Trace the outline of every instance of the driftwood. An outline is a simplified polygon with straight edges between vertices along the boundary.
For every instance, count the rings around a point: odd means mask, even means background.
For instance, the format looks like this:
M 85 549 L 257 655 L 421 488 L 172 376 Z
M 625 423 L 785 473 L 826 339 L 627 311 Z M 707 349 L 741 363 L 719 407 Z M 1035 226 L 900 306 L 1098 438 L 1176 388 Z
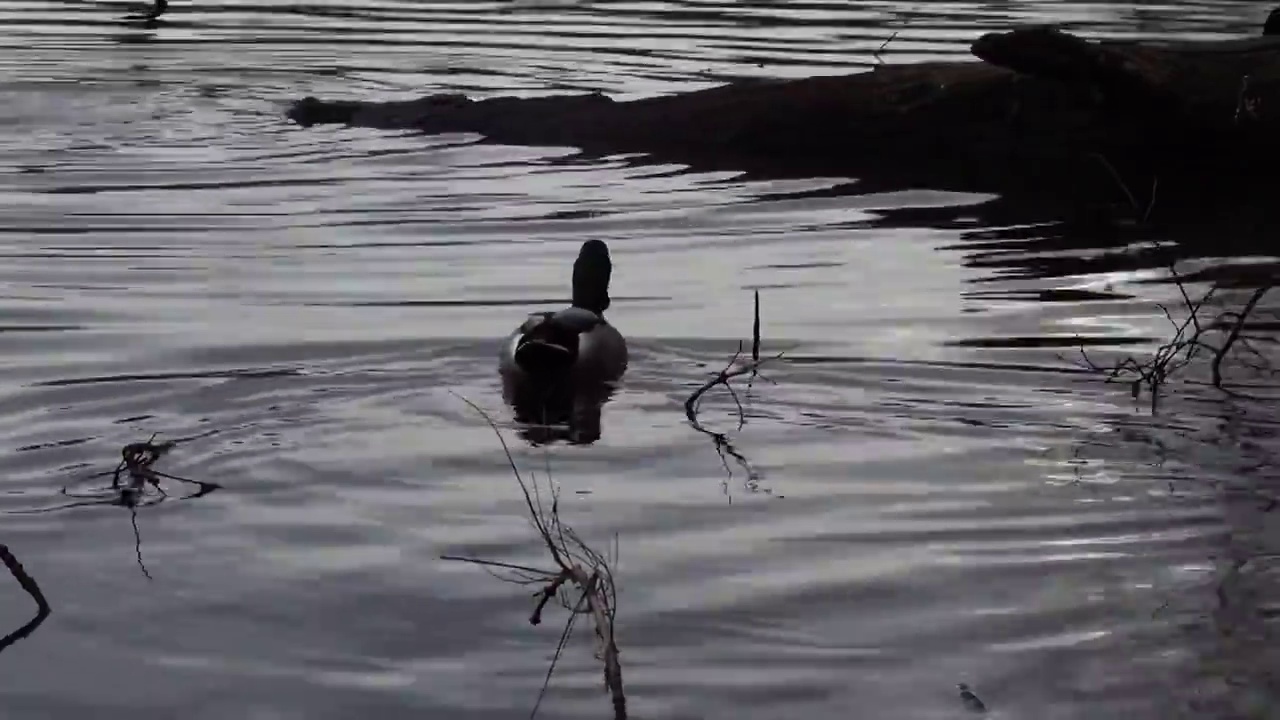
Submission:
M 299 100 L 288 113 L 298 124 L 337 123 L 378 128 L 474 133 L 504 144 L 577 147 L 590 156 L 641 152 L 654 161 L 685 163 L 697 169 L 730 169 L 777 177 L 826 175 L 860 178 L 869 189 L 910 186 L 997 192 L 1029 187 L 1056 190 L 1086 186 L 1116 194 L 1115 175 L 1134 188 L 1147 188 L 1159 177 L 1162 198 L 1176 201 L 1180 192 L 1203 199 L 1205 192 L 1237 190 L 1268 183 L 1280 154 L 1280 37 L 1264 36 L 1223 42 L 1152 45 L 1129 42 L 1094 42 L 1048 27 L 1035 26 L 984 35 L 971 45 L 978 60 L 878 66 L 869 72 L 839 76 L 741 82 L 680 94 L 618 102 L 599 94 L 473 100 L 453 93 L 400 102 Z

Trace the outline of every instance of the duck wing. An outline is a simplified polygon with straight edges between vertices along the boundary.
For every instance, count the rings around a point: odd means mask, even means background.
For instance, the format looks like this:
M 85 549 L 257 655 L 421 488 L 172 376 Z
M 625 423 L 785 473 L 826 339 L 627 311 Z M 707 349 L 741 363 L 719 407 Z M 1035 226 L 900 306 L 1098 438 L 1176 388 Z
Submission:
M 605 324 L 605 320 L 598 314 L 588 309 L 576 307 L 571 307 L 546 315 L 546 320 L 559 326 L 565 330 L 578 334 L 588 332 L 598 326 Z

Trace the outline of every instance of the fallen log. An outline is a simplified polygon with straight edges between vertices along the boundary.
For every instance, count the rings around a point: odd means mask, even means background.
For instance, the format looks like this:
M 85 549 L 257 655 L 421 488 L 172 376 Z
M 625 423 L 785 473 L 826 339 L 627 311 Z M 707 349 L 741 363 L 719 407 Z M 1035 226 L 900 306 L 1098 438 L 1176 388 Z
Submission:
M 1122 184 L 1143 190 L 1125 193 L 1138 201 L 1158 177 L 1161 198 L 1254 190 L 1280 177 L 1272 171 L 1280 157 L 1280 28 L 1280 9 L 1270 17 L 1263 36 L 1230 41 L 1154 45 L 1115 41 L 1090 41 L 1050 27 L 1025 27 L 981 36 L 970 48 L 977 60 L 881 66 L 852 75 L 741 82 L 686 93 L 619 102 L 599 94 L 473 100 L 453 93 L 399 102 L 299 100 L 287 115 L 298 124 L 336 123 L 386 129 L 417 129 L 427 133 L 478 133 L 491 143 L 575 147 L 592 156 L 642 152 L 650 161 L 683 163 L 696 169 L 737 170 L 769 177 L 834 176 L 859 178 L 868 189 L 912 187 L 981 191 L 1104 189 L 1114 197 Z

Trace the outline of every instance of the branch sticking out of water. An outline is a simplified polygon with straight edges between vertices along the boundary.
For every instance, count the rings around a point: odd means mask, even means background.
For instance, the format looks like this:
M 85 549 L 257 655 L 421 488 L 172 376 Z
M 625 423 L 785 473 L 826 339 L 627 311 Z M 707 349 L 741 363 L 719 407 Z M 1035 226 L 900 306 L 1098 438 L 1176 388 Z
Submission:
M 1130 355 L 1108 366 L 1095 362 L 1082 345 L 1080 349 L 1081 361 L 1076 364 L 1089 371 L 1104 375 L 1106 382 L 1122 382 L 1128 384 L 1135 400 L 1139 398 L 1144 387 L 1149 391 L 1151 414 L 1157 413 L 1161 390 L 1173 375 L 1203 354 L 1209 354 L 1212 386 L 1225 391 L 1222 364 L 1235 348 L 1243 347 L 1261 362 L 1247 365 L 1258 372 L 1272 372 L 1268 359 L 1251 344 L 1243 334 L 1247 322 L 1261 300 L 1276 284 L 1269 281 L 1255 288 L 1240 311 L 1223 311 L 1206 322 L 1202 320 L 1202 309 L 1216 294 L 1220 285 L 1214 285 L 1194 301 L 1187 289 L 1184 278 L 1176 268 L 1176 261 L 1171 261 L 1168 267 L 1170 277 L 1178 288 L 1185 318 L 1178 320 L 1164 304 L 1158 305 L 1173 328 L 1173 336 L 1155 350 L 1152 356 L 1140 359 Z M 1215 332 L 1225 335 L 1220 344 L 1211 343 L 1207 338 Z
M 121 450 L 121 460 L 115 468 L 91 475 L 89 479 L 111 476 L 111 486 L 83 492 L 73 492 L 62 486 L 60 493 L 74 501 L 60 505 L 32 510 L 11 511 L 12 514 L 25 514 L 44 513 L 91 505 L 104 505 L 124 507 L 130 509 L 137 563 L 144 576 L 149 580 L 153 579 L 143 562 L 140 535 L 137 522 L 137 509 L 158 504 L 170 497 L 161 484 L 162 478 L 196 486 L 195 491 L 180 497 L 180 500 L 196 499 L 221 488 L 217 483 L 189 479 L 155 470 L 152 465 L 177 445 L 179 441 L 155 442 L 156 433 L 147 441 L 127 444 Z M 155 491 L 154 496 L 147 496 L 149 487 Z
M 498 437 L 509 465 L 523 495 L 530 520 L 554 562 L 556 569 L 544 569 L 467 557 L 444 555 L 441 559 L 478 565 L 505 581 L 522 585 L 542 584 L 542 588 L 534 595 L 538 600 L 528 621 L 535 626 L 541 623 L 544 610 L 551 600 L 558 598 L 562 606 L 570 611 L 531 715 L 536 715 L 562 651 L 567 644 L 578 615 L 586 614 L 592 617 L 597 645 L 597 657 L 603 661 L 604 684 L 611 697 L 615 720 L 626 720 L 627 714 L 621 667 L 614 632 L 617 601 L 615 583 L 611 566 L 617 560 L 617 540 L 610 559 L 589 547 L 572 528 L 562 522 L 558 513 L 558 493 L 547 478 L 550 507 L 543 505 L 543 493 L 532 474 L 527 481 L 519 470 L 504 438 L 491 416 L 468 399 L 458 396 L 484 419 Z M 577 589 L 577 598 L 570 601 L 562 592 L 567 585 Z M 511 572 L 508 576 L 497 575 L 495 569 Z
M 148 441 L 128 444 L 121 449 L 122 460 L 112 472 L 112 489 L 117 489 L 124 493 L 141 494 L 149 484 L 164 498 L 169 497 L 161 485 L 160 479 L 167 479 L 195 486 L 196 490 L 181 499 L 192 499 L 201 497 L 221 488 L 217 483 L 190 479 L 155 470 L 152 465 L 177 445 L 177 441 L 170 441 L 159 443 L 154 442 L 156 436 L 154 433 Z M 121 475 L 125 475 L 123 483 Z
M 138 530 L 136 511 L 148 483 L 160 494 L 157 503 L 168 497 L 160 483 L 161 477 L 196 486 L 197 490 L 181 499 L 191 499 L 203 496 L 221 487 L 215 483 L 193 480 L 155 470 L 151 466 L 176 445 L 176 441 L 155 443 L 156 433 L 148 441 L 128 444 L 121 449 L 122 460 L 113 472 L 112 488 L 120 491 L 120 503 L 130 508 L 135 540 L 135 553 L 139 567 L 148 580 L 153 579 L 143 562 L 140 535 Z M 127 483 L 122 486 L 121 473 L 127 473 Z
M 735 402 L 738 418 L 738 431 L 744 427 L 746 420 L 746 412 L 739 397 L 732 384 L 732 380 L 745 375 L 749 375 L 749 386 L 757 376 L 770 380 L 760 372 L 761 365 L 782 358 L 782 352 L 762 360 L 760 356 L 761 337 L 760 328 L 760 307 L 758 289 L 754 294 L 753 333 L 750 362 L 739 362 L 743 352 L 743 343 L 739 342 L 738 348 L 724 368 L 692 393 L 686 400 L 684 406 L 687 419 L 695 430 L 711 438 L 728 474 L 732 477 L 727 458 L 731 457 L 746 472 L 748 487 L 757 487 L 760 476 L 744 455 L 733 446 L 726 433 L 711 430 L 702 424 L 698 416 L 698 407 L 703 396 L 717 386 L 725 387 Z
M 881 56 L 892 41 L 899 35 L 899 31 L 893 31 L 881 45 L 872 53 L 872 57 L 876 60 L 877 64 L 883 64 L 883 60 Z
M 1153 177 L 1152 185 L 1145 208 L 1139 202 L 1135 194 L 1124 180 L 1119 172 L 1105 156 L 1099 153 L 1093 153 L 1092 157 L 1100 163 L 1126 197 L 1134 214 L 1134 221 L 1142 226 L 1148 223 L 1156 203 L 1159 181 L 1158 176 Z
M 35 579 L 29 575 L 23 566 L 12 553 L 6 545 L 0 543 L 0 560 L 23 589 L 37 604 L 37 614 L 24 625 L 0 639 L 0 653 L 17 641 L 28 636 L 36 630 L 51 613 L 51 608 Z

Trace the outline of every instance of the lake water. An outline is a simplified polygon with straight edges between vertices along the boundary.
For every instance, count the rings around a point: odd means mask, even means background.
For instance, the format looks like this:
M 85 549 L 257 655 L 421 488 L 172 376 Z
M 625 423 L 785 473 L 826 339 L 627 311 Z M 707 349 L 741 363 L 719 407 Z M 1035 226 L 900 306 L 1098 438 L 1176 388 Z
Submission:
M 920 190 L 868 197 L 827 191 L 848 179 L 764 182 L 607 160 L 560 162 L 571 150 L 475 145 L 475 138 L 290 125 L 282 115 L 301 96 L 391 99 L 447 90 L 476 96 L 595 90 L 629 98 L 703 87 L 739 76 L 794 77 L 865 70 L 893 31 L 884 62 L 961 58 L 978 34 L 1014 23 L 1059 22 L 1093 37 L 1224 38 L 1258 34 L 1267 9 L 1250 2 L 578 2 L 176 1 L 158 30 L 123 28 L 120 3 L 27 0 L 0 7 L 0 255 L 0 538 L 40 584 L 54 612 L 34 633 L 0 652 L 0 716 L 16 718 L 525 718 L 542 684 L 565 614 L 531 628 L 532 589 L 508 584 L 442 553 L 548 566 L 496 437 L 459 395 L 496 417 L 522 469 L 550 472 L 561 492 L 560 513 L 591 545 L 620 547 L 618 638 L 634 718 L 970 718 L 956 683 L 968 683 L 998 719 L 1280 718 L 1277 625 L 1276 424 L 1268 405 L 1176 383 L 1152 417 L 1145 400 L 1072 366 L 1079 343 L 1142 355 L 1170 333 L 1158 303 L 1178 298 L 1156 263 L 1133 258 L 1116 240 L 992 212 L 992 198 Z M 564 302 L 572 259 L 585 238 L 606 239 L 615 262 L 611 319 L 630 339 L 632 366 L 601 414 L 596 442 L 535 444 L 516 432 L 495 368 L 499 341 L 529 311 Z M 750 390 L 736 382 L 748 419 L 739 430 L 732 398 L 721 388 L 708 393 L 700 419 L 728 436 L 757 473 L 750 478 L 686 421 L 682 402 L 751 335 L 751 295 L 760 290 L 764 353 L 788 351 Z M 187 501 L 191 487 L 165 480 L 169 499 L 129 513 L 95 474 L 116 467 L 121 446 L 155 434 L 183 441 L 155 467 L 222 487 Z M 563 654 L 540 713 L 547 718 L 601 718 L 610 711 L 585 621 Z M 14 581 L 0 574 L 0 635 L 29 621 L 35 606 Z

